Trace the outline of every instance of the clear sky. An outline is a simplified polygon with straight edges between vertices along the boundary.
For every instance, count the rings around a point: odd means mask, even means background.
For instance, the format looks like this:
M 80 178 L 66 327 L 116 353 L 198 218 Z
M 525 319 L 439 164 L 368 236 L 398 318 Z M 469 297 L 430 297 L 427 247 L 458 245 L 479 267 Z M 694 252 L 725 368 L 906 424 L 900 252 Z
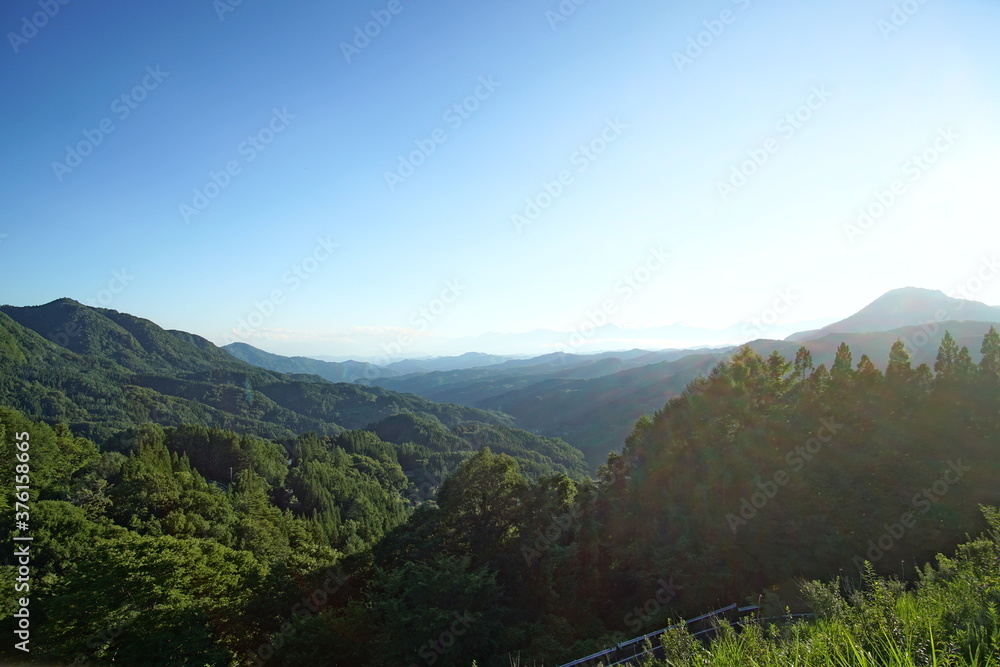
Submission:
M 0 302 L 29 306 L 65 296 L 131 313 L 223 343 L 238 339 L 281 354 L 374 355 L 399 340 L 402 357 L 427 352 L 430 340 L 548 329 L 570 332 L 602 317 L 625 328 L 682 324 L 696 328 L 740 327 L 791 293 L 780 319 L 786 325 L 845 317 L 890 289 L 910 285 L 952 292 L 971 283 L 967 297 L 1000 305 L 1000 282 L 975 278 L 996 250 L 1000 140 L 1000 5 L 993 0 L 804 2 L 743 0 L 673 3 L 657 1 L 383 0 L 360 2 L 185 0 L 162 2 L 15 0 L 0 8 L 0 139 Z M 444 352 L 469 352 L 464 338 Z M 859 207 L 877 214 L 858 225 Z

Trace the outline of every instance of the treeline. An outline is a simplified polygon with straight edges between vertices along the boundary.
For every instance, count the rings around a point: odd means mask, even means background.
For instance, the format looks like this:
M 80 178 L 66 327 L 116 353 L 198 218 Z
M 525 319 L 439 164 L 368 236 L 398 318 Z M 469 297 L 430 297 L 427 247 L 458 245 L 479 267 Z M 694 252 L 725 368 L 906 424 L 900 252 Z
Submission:
M 278 441 L 206 427 L 142 425 L 120 432 L 100 449 L 63 427 L 38 424 L 9 409 L 0 413 L 5 429 L 1 475 L 10 477 L 11 432 L 30 430 L 40 496 L 33 500 L 38 569 L 32 594 L 37 616 L 39 659 L 70 662 L 81 654 L 94 664 L 272 664 L 502 666 L 519 654 L 523 664 L 559 664 L 668 623 L 737 601 L 760 602 L 771 612 L 805 604 L 796 582 L 805 579 L 872 580 L 877 572 L 913 579 L 918 566 L 982 527 L 978 505 L 996 505 L 1000 438 L 1000 335 L 992 329 L 983 340 L 978 361 L 946 335 L 933 367 L 913 367 L 901 341 L 891 348 L 885 373 L 842 345 L 831 368 L 815 367 L 804 347 L 792 361 L 743 348 L 649 418 L 640 420 L 623 448 L 591 479 L 574 473 L 574 455 L 561 444 L 493 424 L 469 423 L 451 427 L 411 414 L 396 415 L 348 432 L 303 435 Z M 0 518 L 8 532 L 12 513 L 3 505 Z M 2 585 L 10 584 L 13 568 L 5 566 Z
M 16 410 L 0 407 L 0 476 L 14 479 L 15 434 L 29 433 L 32 487 L 31 510 L 33 657 L 66 665 L 82 656 L 91 664 L 241 664 L 274 650 L 273 643 L 280 642 L 284 662 L 299 664 L 316 643 L 311 626 L 328 642 L 318 610 L 330 608 L 346 591 L 345 557 L 366 553 L 436 493 L 444 478 L 433 475 L 455 469 L 481 445 L 476 438 L 490 438 L 514 451 L 527 451 L 541 440 L 528 433 L 494 425 L 468 424 L 452 433 L 438 423 L 404 414 L 368 429 L 343 432 L 336 436 L 303 435 L 280 443 L 212 427 L 144 425 L 118 433 L 100 448 L 61 425 L 51 426 L 30 420 Z M 0 502 L 0 532 L 15 535 L 12 497 L 4 493 Z M 386 443 L 376 431 L 421 436 L 424 442 Z M 0 573 L 0 584 L 13 590 L 17 568 L 8 558 Z M 14 599 L 4 595 L 0 616 L 10 623 Z M 524 462 L 552 475 L 551 460 L 539 465 L 537 456 Z M 574 474 L 581 475 L 583 456 L 575 452 Z M 23 658 L 4 646 L 6 662 Z
M 400 412 L 418 415 L 452 428 L 468 420 L 513 427 L 513 419 L 503 414 L 454 405 L 440 404 L 413 395 L 401 394 L 376 387 L 331 383 L 316 376 L 293 377 L 259 368 L 241 361 L 204 339 L 181 331 L 167 331 L 149 321 L 112 310 L 87 307 L 68 299 L 62 299 L 37 307 L 0 307 L 0 404 L 16 408 L 32 418 L 52 424 L 65 422 L 77 434 L 101 442 L 119 432 L 151 421 L 166 426 L 201 424 L 273 439 L 289 438 L 311 430 L 321 435 L 335 435 L 347 429 L 357 429 Z
M 831 367 L 814 367 L 806 348 L 790 361 L 775 353 L 766 358 L 745 347 L 651 417 L 640 420 L 622 452 L 612 456 L 593 482 L 551 478 L 531 484 L 509 459 L 481 451 L 442 486 L 436 507 L 422 507 L 374 548 L 352 560 L 352 598 L 344 609 L 328 611 L 329 621 L 342 631 L 326 645 L 326 655 L 343 656 L 343 664 L 444 664 L 507 665 L 511 652 L 530 662 L 555 664 L 608 647 L 623 639 L 734 602 L 761 603 L 774 614 L 789 606 L 805 609 L 797 581 L 840 576 L 860 583 L 867 560 L 876 571 L 914 579 L 917 566 L 954 547 L 982 525 L 978 505 L 997 505 L 1000 437 L 1000 337 L 994 329 L 985 336 L 978 361 L 946 335 L 934 366 L 913 366 L 901 341 L 890 349 L 885 374 L 865 356 L 855 362 L 848 347 L 842 344 Z M 450 589 L 423 585 L 436 572 L 481 588 L 475 607 Z M 451 638 L 446 620 L 466 612 L 480 619 L 464 634 Z M 442 638 L 454 641 L 446 652 L 424 653 L 426 663 L 412 656 Z

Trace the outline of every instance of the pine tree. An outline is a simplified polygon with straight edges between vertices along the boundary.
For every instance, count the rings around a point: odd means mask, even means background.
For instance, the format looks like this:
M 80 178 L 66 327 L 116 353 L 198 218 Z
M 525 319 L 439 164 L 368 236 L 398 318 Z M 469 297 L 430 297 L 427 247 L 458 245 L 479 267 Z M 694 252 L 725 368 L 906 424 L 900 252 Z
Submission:
M 854 374 L 852 354 L 848 346 L 845 342 L 841 342 L 837 350 L 834 362 L 831 368 L 831 375 L 834 380 L 839 381 L 846 381 L 852 379 Z
M 959 352 L 956 362 L 955 374 L 957 379 L 962 382 L 971 382 L 976 376 L 977 368 L 971 358 L 970 352 L 967 346 L 963 346 Z
M 805 346 L 801 346 L 797 351 L 793 366 L 793 375 L 796 381 L 802 382 L 814 368 L 812 356 L 810 351 Z
M 986 376 L 994 380 L 1000 378 L 1000 335 L 992 325 L 989 331 L 984 337 L 981 349 L 982 358 L 979 365 L 980 371 Z
M 941 343 L 934 366 L 935 378 L 939 380 L 949 380 L 954 378 L 957 370 L 959 355 L 959 350 L 955 341 L 949 331 L 946 331 Z
M 887 381 L 896 385 L 905 383 L 912 380 L 914 376 L 914 372 L 911 365 L 911 359 L 910 355 L 901 339 L 897 339 L 892 345 L 886 370 L 885 375 Z
M 875 367 L 873 363 L 867 355 L 863 354 L 857 366 L 856 375 L 858 379 L 864 382 L 864 384 L 871 386 L 876 384 L 882 380 L 882 373 Z

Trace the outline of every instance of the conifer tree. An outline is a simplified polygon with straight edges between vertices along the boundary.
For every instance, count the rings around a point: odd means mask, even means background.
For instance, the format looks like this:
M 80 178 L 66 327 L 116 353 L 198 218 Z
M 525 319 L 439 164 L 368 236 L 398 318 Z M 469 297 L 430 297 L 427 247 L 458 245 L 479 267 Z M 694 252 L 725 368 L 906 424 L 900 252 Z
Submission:
M 950 332 L 946 331 L 941 343 L 934 366 L 935 377 L 939 380 L 948 380 L 953 378 L 956 372 L 959 356 L 959 350 L 955 341 Z
M 853 377 L 853 361 L 851 352 L 849 347 L 845 342 L 841 342 L 837 350 L 834 362 L 831 368 L 831 376 L 837 380 L 847 380 Z
M 796 381 L 800 382 L 804 380 L 814 368 L 814 366 L 811 352 L 805 346 L 801 346 L 797 351 L 793 366 L 793 375 Z
M 914 373 L 911 364 L 911 359 L 910 355 L 901 339 L 897 339 L 893 344 L 890 351 L 889 358 L 885 374 L 886 380 L 895 385 L 905 383 L 913 379 Z
M 1000 335 L 992 325 L 989 331 L 984 337 L 981 349 L 982 358 L 979 365 L 980 371 L 986 376 L 994 380 L 1000 378 Z

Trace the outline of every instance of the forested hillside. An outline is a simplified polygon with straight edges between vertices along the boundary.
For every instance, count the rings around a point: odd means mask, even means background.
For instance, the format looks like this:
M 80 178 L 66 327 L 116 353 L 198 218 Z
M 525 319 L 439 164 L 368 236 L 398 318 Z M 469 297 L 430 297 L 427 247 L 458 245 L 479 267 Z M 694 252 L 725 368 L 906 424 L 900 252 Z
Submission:
M 3 475 L 12 475 L 14 433 L 30 432 L 38 497 L 34 499 L 38 557 L 32 592 L 40 659 L 69 662 L 81 655 L 97 664 L 209 664 L 454 665 L 507 666 L 512 654 L 535 664 L 557 664 L 685 617 L 737 601 L 759 602 L 778 614 L 787 605 L 806 610 L 797 582 L 804 578 L 874 581 L 875 572 L 914 579 L 917 567 L 984 528 L 979 505 L 997 505 L 1000 431 L 1000 336 L 993 329 L 981 340 L 979 361 L 946 334 L 933 367 L 913 365 L 901 341 L 886 350 L 886 372 L 842 344 L 831 366 L 815 366 L 804 348 L 791 360 L 743 348 L 635 427 L 620 453 L 613 454 L 594 480 L 549 472 L 557 466 L 529 453 L 546 445 L 496 424 L 464 423 L 450 429 L 414 413 L 391 416 L 356 430 L 275 440 L 199 425 L 144 424 L 121 430 L 99 447 L 63 426 L 40 424 L 13 410 L 3 409 Z M 572 457 L 559 443 L 548 443 L 549 451 Z M 15 569 L 7 565 L 2 573 L 10 585 Z M 8 532 L 12 511 L 0 507 Z
M 730 358 L 738 348 L 729 349 L 635 354 L 630 352 L 588 356 L 548 355 L 532 360 L 446 373 L 430 373 L 399 378 L 378 379 L 373 383 L 391 389 L 409 391 L 436 401 L 452 402 L 481 409 L 500 410 L 514 417 L 523 428 L 564 439 L 584 452 L 594 469 L 605 460 L 608 453 L 618 449 L 638 418 L 653 412 L 720 361 Z M 884 371 L 888 359 L 885 353 L 898 338 L 913 356 L 913 365 L 932 364 L 946 331 L 950 332 L 959 345 L 969 346 L 974 362 L 979 360 L 979 342 L 992 325 L 984 321 L 932 321 L 888 331 L 828 335 L 801 343 L 763 339 L 748 342 L 750 348 L 765 356 L 775 350 L 792 359 L 800 346 L 805 345 L 817 364 L 833 365 L 839 345 L 846 342 L 856 356 L 867 355 L 876 367 Z
M 316 377 L 308 380 L 267 371 L 238 360 L 206 340 L 184 332 L 164 330 L 151 322 L 112 310 L 86 307 L 67 298 L 43 306 L 0 309 L 0 400 L 34 418 L 68 423 L 76 433 L 100 440 L 117 431 L 148 421 L 169 425 L 196 423 L 276 438 L 290 437 L 309 430 L 332 435 L 346 429 L 357 428 L 404 411 L 434 419 L 450 428 L 469 420 L 510 426 L 514 424 L 508 416 L 460 406 L 439 404 L 416 396 L 352 384 L 333 384 Z
M 234 342 L 220 348 L 233 356 L 252 365 L 282 373 L 316 375 L 332 382 L 353 382 L 359 379 L 393 376 L 399 374 L 391 369 L 377 367 L 372 363 L 351 361 L 345 362 L 333 362 L 301 357 L 286 357 L 266 352 L 244 343 Z

